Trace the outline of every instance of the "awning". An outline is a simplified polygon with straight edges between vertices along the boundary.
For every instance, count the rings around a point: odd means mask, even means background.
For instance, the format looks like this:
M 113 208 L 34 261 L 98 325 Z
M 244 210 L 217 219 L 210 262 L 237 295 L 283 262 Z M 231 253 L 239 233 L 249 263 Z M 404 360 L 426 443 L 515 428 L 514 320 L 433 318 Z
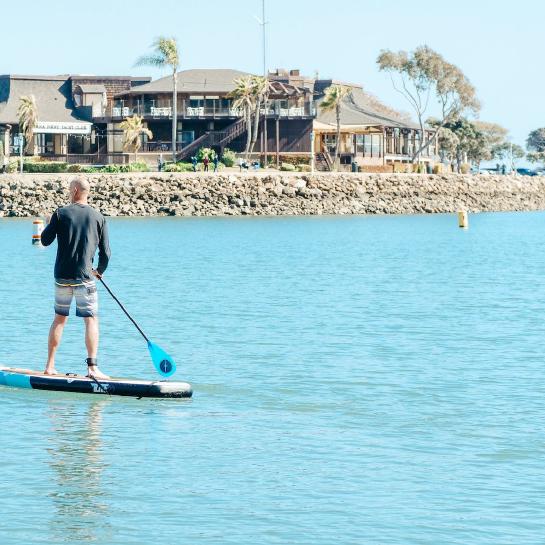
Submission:
M 34 133 L 50 134 L 78 134 L 83 135 L 90 134 L 92 125 L 91 123 L 81 122 L 37 122 L 37 123 L 34 129 Z
M 375 125 L 370 124 L 368 125 L 351 125 L 341 124 L 341 133 L 360 134 L 376 133 L 378 132 L 382 133 L 382 127 Z M 316 133 L 336 133 L 337 129 L 336 124 L 331 124 L 318 121 L 315 120 L 313 123 L 313 128 Z

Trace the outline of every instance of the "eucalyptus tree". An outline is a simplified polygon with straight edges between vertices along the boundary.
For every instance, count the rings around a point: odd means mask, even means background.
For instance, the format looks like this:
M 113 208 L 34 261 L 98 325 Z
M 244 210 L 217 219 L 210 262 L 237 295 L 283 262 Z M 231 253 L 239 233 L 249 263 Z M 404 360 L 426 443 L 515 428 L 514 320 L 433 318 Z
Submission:
M 527 148 L 529 152 L 527 157 L 530 162 L 545 162 L 545 128 L 538 128 L 531 132 L 528 137 L 526 143 Z
M 334 162 L 334 167 L 337 171 L 339 164 L 339 154 L 341 130 L 341 111 L 343 102 L 351 93 L 350 87 L 338 84 L 334 84 L 325 89 L 324 94 L 324 98 L 319 107 L 325 112 L 334 111 L 336 118 L 336 138 Z
M 249 75 L 234 79 L 235 88 L 229 93 L 229 97 L 233 99 L 233 108 L 242 110 L 246 123 L 246 129 L 247 135 L 245 151 L 245 159 L 248 160 L 252 141 L 252 116 L 256 107 L 256 98 L 254 76 Z
M 27 96 L 21 96 L 17 112 L 20 132 L 24 135 L 25 141 L 25 153 L 28 154 L 33 153 L 34 149 L 34 130 L 38 121 L 38 113 L 35 95 L 29 95 Z
M 137 154 L 141 147 L 142 140 L 141 136 L 145 135 L 150 139 L 154 137 L 152 131 L 143 125 L 143 118 L 136 115 L 135 116 L 129 117 L 122 121 L 120 127 L 123 131 L 123 150 L 129 153 L 134 153 L 134 159 L 137 160 Z
M 469 161 L 478 164 L 483 160 L 491 159 L 490 147 L 485 134 L 480 130 L 475 123 L 463 118 L 449 122 L 440 127 L 440 120 L 430 118 L 426 123 L 437 131 L 437 135 L 439 147 L 439 153 L 442 160 L 447 160 L 455 170 L 460 171 L 463 164 Z
M 142 56 L 137 60 L 136 65 L 140 66 L 144 65 L 162 68 L 170 68 L 172 72 L 173 93 L 172 98 L 172 160 L 176 161 L 177 123 L 177 74 L 180 64 L 180 56 L 176 39 L 174 38 L 159 37 L 153 43 L 151 47 L 153 51 L 151 54 Z
M 526 157 L 526 153 L 523 147 L 517 144 L 507 141 L 501 145 L 496 147 L 495 152 L 495 158 L 504 161 L 509 161 L 512 170 L 516 169 L 515 168 L 516 161 L 522 159 Z
M 456 66 L 448 62 L 438 53 L 427 46 L 420 46 L 412 52 L 383 50 L 376 59 L 380 70 L 390 74 L 394 88 L 406 98 L 417 116 L 422 136 L 420 144 L 413 156 L 413 162 L 419 161 L 422 151 L 426 148 L 433 145 L 439 134 L 439 130 L 448 123 L 455 121 L 468 112 L 477 113 L 481 107 L 476 95 L 476 90 L 460 69 Z M 436 129 L 431 137 L 426 138 L 424 120 L 432 99 L 439 108 L 440 115 Z
M 528 150 L 534 152 L 545 152 L 545 128 L 538 128 L 531 132 L 528 137 L 526 143 Z

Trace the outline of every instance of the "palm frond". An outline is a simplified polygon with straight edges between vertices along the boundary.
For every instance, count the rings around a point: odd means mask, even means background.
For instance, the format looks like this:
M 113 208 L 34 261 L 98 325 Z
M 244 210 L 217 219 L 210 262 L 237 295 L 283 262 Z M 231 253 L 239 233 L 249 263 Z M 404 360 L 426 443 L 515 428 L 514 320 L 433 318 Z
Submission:
M 166 64 L 165 59 L 161 56 L 156 54 L 154 55 L 144 55 L 138 58 L 136 62 L 135 61 L 135 66 L 143 66 L 164 67 Z
M 31 150 L 33 142 L 34 130 L 38 121 L 38 114 L 36 100 L 34 95 L 27 96 L 21 96 L 19 106 L 17 112 L 20 130 L 24 135 L 26 141 L 25 150 L 27 153 Z
M 157 67 L 162 67 L 169 66 L 176 70 L 178 69 L 180 62 L 180 57 L 176 40 L 175 38 L 158 37 L 154 41 L 151 47 L 153 54 L 141 56 L 136 62 L 136 66 L 141 66 L 145 65 Z
M 334 111 L 351 93 L 351 88 L 346 86 L 337 84 L 333 84 L 326 89 L 324 93 L 324 98 L 319 107 L 324 111 Z
M 143 118 L 135 115 L 124 120 L 120 125 L 120 127 L 123 131 L 123 147 L 124 151 L 129 152 L 131 151 L 135 153 L 141 148 L 141 135 L 147 135 L 150 139 L 154 137 L 152 131 L 143 126 Z

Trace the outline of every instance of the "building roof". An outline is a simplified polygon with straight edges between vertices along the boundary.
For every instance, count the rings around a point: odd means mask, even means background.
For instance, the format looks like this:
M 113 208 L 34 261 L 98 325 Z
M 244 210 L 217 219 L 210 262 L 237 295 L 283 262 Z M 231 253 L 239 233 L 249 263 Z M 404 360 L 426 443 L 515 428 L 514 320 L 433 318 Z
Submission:
M 134 83 L 138 83 L 142 82 L 147 83 L 151 81 L 152 77 L 128 76 L 108 76 L 86 75 L 79 74 L 77 75 L 73 75 L 67 76 L 76 83 L 80 80 L 85 81 L 83 82 L 96 81 L 104 82 L 111 81 L 129 81 Z
M 198 95 L 207 94 L 211 95 L 216 94 L 225 94 L 233 91 L 235 87 L 234 80 L 238 78 L 250 75 L 249 73 L 230 69 L 193 69 L 177 72 L 177 84 L 178 92 Z M 132 94 L 157 93 L 172 93 L 173 89 L 172 76 L 168 76 L 143 85 L 138 86 L 130 90 L 118 94 L 117 96 Z
M 0 79 L 0 124 L 18 124 L 17 110 L 22 96 L 34 95 L 36 101 L 39 121 L 46 122 L 73 122 L 84 121 L 75 114 L 75 106 L 72 99 L 69 76 L 28 76 L 2 75 Z
M 81 90 L 82 93 L 87 94 L 101 94 L 106 93 L 106 89 L 104 85 L 100 84 L 78 84 L 78 86 Z
M 344 100 L 341 106 L 341 122 L 343 126 L 358 127 L 356 126 L 367 127 L 378 126 L 400 128 L 420 128 L 414 122 L 408 121 L 392 116 L 388 116 L 373 110 L 366 103 L 366 97 L 361 87 L 354 87 L 351 94 Z M 316 101 L 317 103 L 317 120 L 321 126 L 326 125 L 330 125 L 336 128 L 336 114 L 333 110 L 325 112 L 319 107 L 324 98 L 322 97 Z

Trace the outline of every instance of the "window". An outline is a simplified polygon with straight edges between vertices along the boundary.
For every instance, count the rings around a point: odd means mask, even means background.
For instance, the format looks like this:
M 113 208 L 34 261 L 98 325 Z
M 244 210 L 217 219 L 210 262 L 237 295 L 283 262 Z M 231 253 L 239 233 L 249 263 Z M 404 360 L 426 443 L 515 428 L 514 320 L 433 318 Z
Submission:
M 332 134 L 324 134 L 323 139 L 324 145 L 327 151 L 331 153 L 335 153 L 336 141 L 336 135 Z
M 181 140 L 182 146 L 186 146 L 193 142 L 195 138 L 195 132 L 193 131 L 182 131 L 182 135 Z
M 364 135 L 360 134 L 356 135 L 356 154 L 360 155 L 364 155 Z
M 370 135 L 371 139 L 371 153 L 372 157 L 380 157 L 381 155 L 381 143 L 382 135 L 378 134 L 372 134 L 374 135 Z
M 199 108 L 204 107 L 204 99 L 202 98 L 198 98 L 192 97 L 194 98 L 190 98 L 189 103 L 189 107 L 194 108 Z
M 35 144 L 36 148 L 35 150 L 38 155 L 54 154 L 54 134 L 37 133 L 35 136 Z

